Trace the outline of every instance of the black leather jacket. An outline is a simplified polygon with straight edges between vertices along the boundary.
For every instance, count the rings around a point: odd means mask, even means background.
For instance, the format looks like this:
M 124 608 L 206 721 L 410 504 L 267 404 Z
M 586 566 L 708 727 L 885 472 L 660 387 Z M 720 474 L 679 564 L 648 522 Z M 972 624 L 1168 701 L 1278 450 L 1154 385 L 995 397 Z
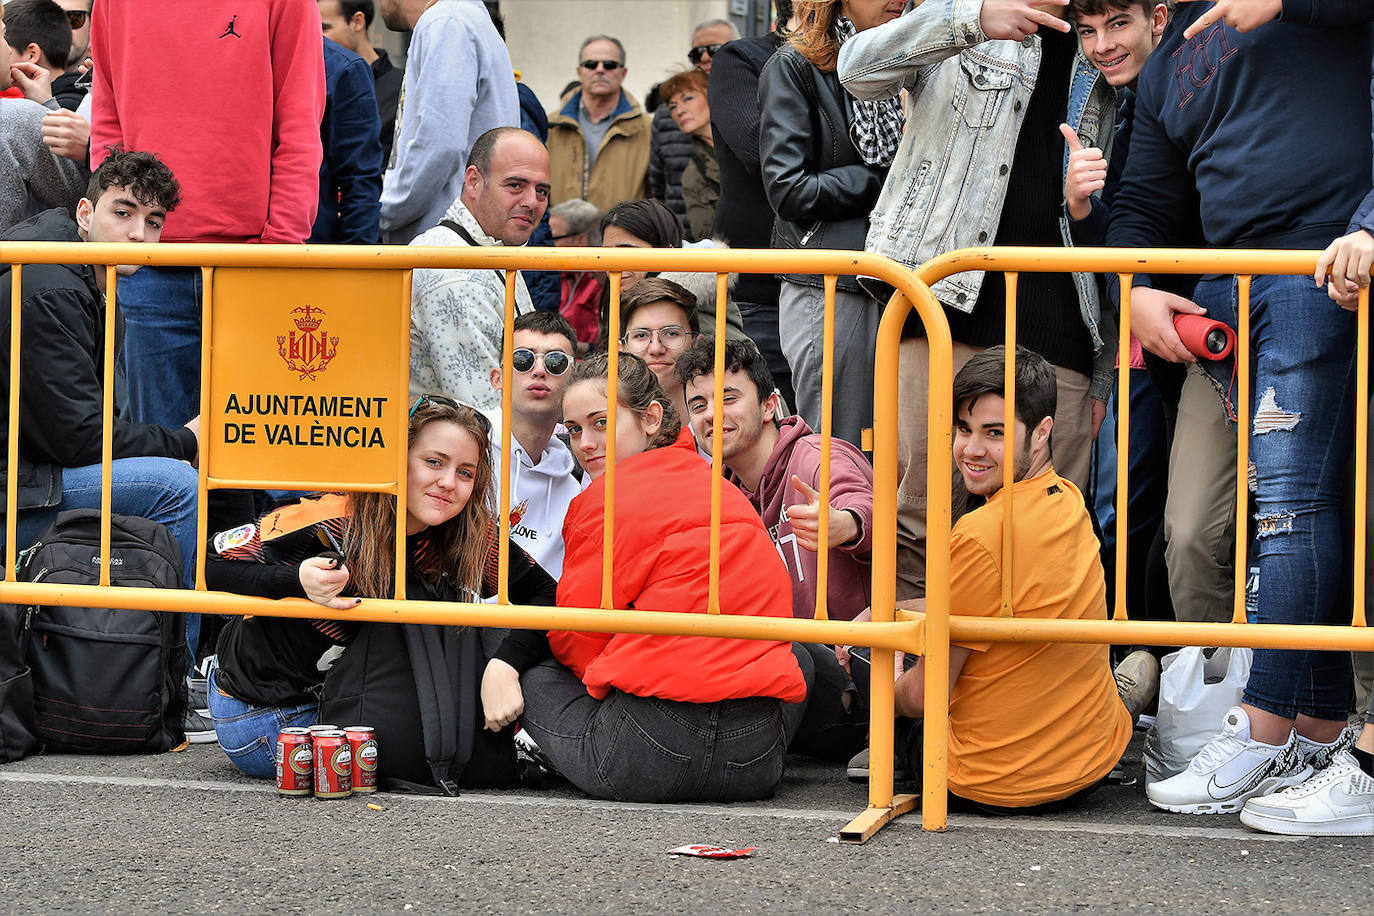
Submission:
M 781 47 L 761 73 L 759 89 L 761 160 L 765 191 L 776 215 L 772 247 L 864 250 L 868 218 L 882 188 L 887 169 L 863 163 L 848 130 L 853 117 L 853 101 L 834 72 L 822 73 L 790 45 Z M 789 280 L 815 286 L 823 285 L 819 276 L 788 276 Z M 840 277 L 840 288 L 859 290 L 853 278 Z

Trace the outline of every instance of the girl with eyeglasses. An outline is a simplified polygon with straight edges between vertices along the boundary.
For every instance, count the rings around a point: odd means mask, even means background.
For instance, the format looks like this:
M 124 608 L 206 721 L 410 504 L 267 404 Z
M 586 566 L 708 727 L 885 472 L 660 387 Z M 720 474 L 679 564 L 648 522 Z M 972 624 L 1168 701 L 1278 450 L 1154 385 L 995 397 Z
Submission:
M 522 726 L 557 770 L 582 790 L 597 797 L 652 802 L 753 800 L 769 795 L 781 779 L 786 745 L 801 718 L 807 685 L 788 641 L 552 631 L 547 636 L 552 659 L 527 656 L 519 666 L 490 665 L 483 686 L 489 708 L 519 711 Z M 563 399 L 563 418 L 575 454 L 594 482 L 570 507 L 564 524 L 565 560 L 558 596 L 560 606 L 592 609 L 601 605 L 603 534 L 608 409 L 616 411 L 613 586 L 612 605 L 618 609 L 705 614 L 708 607 L 711 470 L 695 455 L 695 444 L 648 366 L 633 354 L 620 354 L 617 404 L 607 405 L 609 357 L 602 354 L 579 363 Z M 789 575 L 758 516 L 740 492 L 722 487 L 720 613 L 788 618 L 792 613 Z
M 361 492 L 304 498 L 272 510 L 255 523 L 217 534 L 207 546 L 206 579 L 208 588 L 270 598 L 305 597 L 331 611 L 330 620 L 255 616 L 233 617 L 222 633 L 209 679 L 209 703 L 220 745 L 238 768 L 252 777 L 271 778 L 275 772 L 275 742 L 281 727 L 314 725 L 322 716 L 340 726 L 364 724 L 375 727 L 381 749 L 380 776 L 414 783 L 509 784 L 515 779 L 514 749 L 508 730 L 476 739 L 470 757 L 436 769 L 434 757 L 443 757 L 432 722 L 420 710 L 421 662 L 452 677 L 436 677 L 438 719 L 478 733 L 486 718 L 470 714 L 464 723 L 453 686 L 469 678 L 475 691 L 481 657 L 471 628 L 349 622 L 349 612 L 370 598 L 394 595 L 396 504 L 394 495 Z M 496 592 L 497 529 L 490 482 L 489 421 L 476 409 L 437 395 L 423 395 L 411 405 L 406 487 L 406 596 L 411 599 L 471 601 Z M 553 604 L 556 583 L 514 543 L 509 544 L 509 597 L 514 604 Z M 483 632 L 482 641 L 494 646 L 502 631 Z

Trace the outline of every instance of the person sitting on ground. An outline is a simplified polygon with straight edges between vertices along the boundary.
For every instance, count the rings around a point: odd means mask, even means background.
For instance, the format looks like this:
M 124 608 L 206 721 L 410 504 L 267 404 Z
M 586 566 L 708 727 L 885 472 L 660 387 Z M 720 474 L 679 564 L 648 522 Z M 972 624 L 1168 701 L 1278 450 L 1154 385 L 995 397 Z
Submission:
M 413 398 L 426 391 L 438 391 L 484 410 L 499 407 L 499 399 L 486 380 L 491 366 L 499 364 L 505 328 L 505 272 L 488 269 L 416 269 L 412 280 L 411 359 L 410 393 Z M 453 202 L 440 224 L 415 238 L 412 246 L 488 247 L 525 245 L 539 223 L 549 200 L 549 161 L 547 151 L 535 136 L 519 128 L 495 128 L 478 138 L 469 157 L 461 196 Z M 515 314 L 534 310 L 523 280 L 517 273 L 515 284 Z
M 715 153 L 707 93 L 708 80 L 704 72 L 693 69 L 676 74 L 662 84 L 661 91 L 672 118 L 681 132 L 689 137 L 691 142 L 691 156 L 681 175 L 680 188 L 691 234 L 698 239 L 710 239 L 720 188 L 719 170 Z
M 659 277 L 651 277 L 636 284 L 633 290 L 622 295 L 620 320 L 621 328 L 621 351 L 633 354 L 644 360 L 668 395 L 679 418 L 687 416 L 682 387 L 675 374 L 676 363 L 692 344 L 700 330 L 696 297 L 676 283 Z
M 817 563 L 821 518 L 819 487 L 822 440 L 799 416 L 782 417 L 779 396 L 764 358 L 750 341 L 725 342 L 722 420 L 722 460 L 726 478 L 741 490 L 759 514 L 792 578 L 793 616 L 810 619 L 817 614 Z M 824 615 L 829 619 L 852 620 L 868 605 L 871 593 L 869 557 L 872 536 L 873 470 L 861 452 L 841 438 L 831 439 L 828 574 Z M 868 731 L 853 685 L 831 646 L 798 643 L 810 656 L 816 673 L 808 694 L 807 714 L 790 749 L 831 760 L 848 761 Z M 676 376 L 683 387 L 691 426 L 701 449 L 709 453 L 713 431 L 715 370 L 713 338 L 701 337 L 676 364 Z
M 584 353 L 598 339 L 598 306 L 605 293 L 606 279 L 604 271 L 563 271 L 559 312 L 575 330 L 580 353 Z M 598 224 L 600 215 L 595 206 L 582 199 L 572 199 L 549 208 L 549 223 L 555 247 L 579 247 L 598 246 L 601 242 Z
M 779 398 L 765 360 L 754 345 L 746 340 L 725 342 L 724 402 L 722 424 L 722 456 L 727 479 L 740 488 L 760 515 L 793 578 L 794 616 L 811 619 L 816 613 L 816 575 L 820 517 L 819 498 L 822 439 L 798 416 L 781 416 Z M 828 587 L 825 606 L 828 619 L 853 620 L 869 604 L 873 500 L 873 470 L 862 453 L 843 439 L 831 438 Z M 689 421 L 702 450 L 710 453 L 714 411 L 714 340 L 703 335 L 675 364 L 676 379 L 684 388 Z
M 554 580 L 561 576 L 564 548 L 562 530 L 568 504 L 585 489 L 586 480 L 563 439 L 554 434 L 560 417 L 561 396 L 573 369 L 576 340 L 570 324 L 557 312 L 537 311 L 518 316 L 513 329 L 510 489 L 510 534 Z M 500 410 L 486 412 L 493 425 L 491 449 L 493 491 L 499 506 L 499 457 L 505 441 Z M 500 396 L 503 380 L 500 366 L 492 368 L 489 380 Z
M 315 725 L 322 714 L 360 715 L 376 728 L 381 748 L 379 777 L 430 783 L 428 746 L 431 736 L 417 700 L 419 665 L 411 635 L 438 635 L 440 664 L 463 665 L 460 628 L 350 622 L 346 616 L 367 598 L 394 595 L 396 498 L 388 494 L 364 492 L 305 498 L 271 511 L 257 522 L 215 535 L 207 547 L 206 578 L 208 588 L 270 598 L 306 597 L 343 619 L 312 619 L 263 616 L 233 617 L 220 636 L 216 661 L 209 673 L 209 704 L 220 743 L 234 765 L 251 777 L 273 777 L 275 740 L 281 727 Z M 407 598 L 464 601 L 496 592 L 496 532 L 490 486 L 489 423 L 477 410 L 436 395 L 421 395 L 410 408 L 406 486 Z M 510 543 L 507 581 L 511 600 L 520 604 L 552 604 L 556 585 L 516 543 Z M 487 762 L 506 756 L 513 769 L 514 753 L 509 732 L 480 739 L 472 759 Z M 457 780 L 464 784 L 505 783 L 499 768 L 473 765 Z M 439 690 L 440 704 L 457 705 L 458 698 Z M 457 725 L 481 731 L 482 721 L 461 722 Z M 459 675 L 477 679 L 476 671 L 460 670 Z
M 597 797 L 650 802 L 755 800 L 769 795 L 781 780 L 786 744 L 802 717 L 806 683 L 788 642 L 697 637 L 552 631 L 547 636 L 554 660 L 529 656 L 504 666 L 499 652 L 482 684 L 485 708 L 520 717 L 521 724 L 559 771 L 582 790 Z M 604 513 L 610 499 L 602 477 L 607 468 L 608 408 L 615 410 L 615 491 L 613 608 L 706 614 L 708 599 L 711 503 L 711 470 L 697 458 L 690 431 L 682 428 L 667 397 L 642 359 L 621 354 L 617 403 L 608 405 L 609 356 L 603 353 L 579 364 L 563 397 L 563 412 L 575 455 L 594 482 L 570 507 L 564 530 L 566 551 L 559 606 L 582 609 L 600 606 Z M 760 521 L 741 493 L 728 487 L 722 493 L 719 595 L 722 615 L 790 617 L 791 598 L 787 574 Z
M 1000 344 L 972 357 L 954 378 L 954 462 L 969 492 L 988 501 L 955 524 L 950 543 L 950 610 L 962 616 L 1077 620 L 1106 619 L 1105 585 L 1096 541 L 1080 490 L 1056 473 L 1050 448 L 1057 387 L 1054 370 L 1042 357 L 1023 347 L 1016 347 L 1015 428 L 1008 437 L 1004 426 L 1004 349 Z M 950 646 L 949 787 L 952 808 L 986 813 L 1039 812 L 1070 806 L 1098 787 L 1115 766 L 1131 737 L 1132 717 L 1122 703 L 1113 680 L 1107 646 L 1060 643 L 995 643 L 966 641 Z M 895 680 L 896 714 L 910 720 L 898 748 L 913 779 L 922 773 L 922 718 L 924 714 L 924 662 L 923 658 Z M 1008 500 L 1014 500 L 1011 567 L 1003 556 L 1003 526 Z M 1011 576 L 1011 608 L 1002 608 L 1002 577 Z M 1003 487 L 1005 463 L 1012 462 L 1015 484 L 1008 490 Z M 924 598 L 902 603 L 922 608 Z
M 603 246 L 613 248 L 715 248 L 724 246 L 709 240 L 698 243 L 684 243 L 678 219 L 658 200 L 639 200 L 622 203 L 610 209 L 602 218 L 600 226 Z M 621 287 L 622 299 L 642 278 L 659 276 L 669 279 L 692 292 L 696 299 L 702 327 L 715 328 L 716 275 L 712 273 L 688 272 L 667 272 L 626 270 L 622 272 Z M 742 318 L 737 305 L 727 295 L 726 310 L 727 336 L 731 339 L 745 339 Z M 599 314 L 601 347 L 606 346 L 609 315 L 609 283 L 607 293 L 601 300 Z

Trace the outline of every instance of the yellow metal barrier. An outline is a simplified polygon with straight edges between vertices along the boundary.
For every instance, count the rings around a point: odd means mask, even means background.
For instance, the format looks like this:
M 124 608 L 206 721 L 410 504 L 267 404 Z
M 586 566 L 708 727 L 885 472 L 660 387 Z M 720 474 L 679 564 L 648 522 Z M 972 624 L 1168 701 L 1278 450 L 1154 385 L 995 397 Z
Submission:
M 924 286 L 916 303 L 935 304 L 929 287 L 948 276 L 967 271 L 1002 271 L 1006 273 L 1007 342 L 1016 341 L 1016 272 L 1072 272 L 1117 273 L 1121 285 L 1119 359 L 1123 371 L 1129 364 L 1132 274 L 1238 274 L 1240 298 L 1237 361 L 1238 466 L 1236 496 L 1237 523 L 1235 609 L 1232 624 L 1130 621 L 1126 604 L 1126 550 L 1129 435 L 1129 371 L 1118 372 L 1118 467 L 1115 620 L 1083 621 L 952 616 L 947 594 L 928 589 L 925 615 L 898 613 L 902 619 L 924 618 L 926 626 L 923 826 L 942 830 L 946 823 L 949 649 L 951 641 L 1229 646 L 1374 651 L 1374 632 L 1366 627 L 1364 601 L 1369 333 L 1368 290 L 1362 291 L 1358 316 L 1356 444 L 1355 596 L 1351 627 L 1246 623 L 1245 609 L 1247 472 L 1250 377 L 1249 294 L 1252 274 L 1312 275 L 1317 252 L 1136 249 L 985 248 L 954 251 L 925 263 L 917 272 Z M 1004 461 L 1008 499 L 1004 518 L 1003 601 L 1008 604 L 1012 561 L 1010 488 L 1015 437 L 1007 437 Z M 949 481 L 937 481 L 931 473 L 928 495 L 932 530 L 947 528 Z M 1007 430 L 1014 426 L 1014 348 L 1008 347 L 1005 388 Z M 884 332 L 899 328 L 907 310 L 896 296 L 883 319 Z M 895 366 L 896 345 L 890 334 L 880 335 L 879 366 Z M 885 411 L 875 419 L 875 433 L 896 426 L 896 413 Z M 948 435 L 937 441 L 932 424 L 930 468 L 938 449 L 948 453 Z M 947 560 L 947 549 L 930 542 L 926 556 Z M 934 385 L 936 341 L 932 335 L 931 378 Z M 942 498 L 944 515 L 936 515 L 935 498 Z
M 893 796 L 893 684 L 888 676 L 896 651 L 924 652 L 923 623 L 895 617 L 897 349 L 902 317 L 914 306 L 931 338 L 930 440 L 945 447 L 933 449 L 929 469 L 931 515 L 928 596 L 937 606 L 947 605 L 949 509 L 950 437 L 950 342 L 942 310 L 913 274 L 891 261 L 859 252 L 613 249 L 398 248 L 24 243 L 0 243 L 0 262 L 15 265 L 12 275 L 9 468 L 17 468 L 22 264 L 50 263 L 133 264 L 200 268 L 204 279 L 199 534 L 205 544 L 208 489 L 253 487 L 394 492 L 397 502 L 397 599 L 368 599 L 348 619 L 804 641 L 872 647 L 872 745 L 868 809 L 840 834 L 858 842 L 916 803 L 913 796 Z M 726 279 L 729 272 L 824 274 L 827 312 L 820 497 L 828 503 L 835 291 L 837 275 L 876 276 L 897 290 L 881 329 L 876 388 L 875 480 L 872 623 L 825 620 L 828 533 L 823 525 L 818 560 L 818 620 L 720 615 L 719 537 L 712 535 L 709 614 L 611 611 L 615 411 L 609 413 L 603 577 L 601 609 L 511 606 L 506 591 L 511 447 L 507 437 L 500 466 L 501 525 L 499 606 L 403 600 L 406 438 L 411 271 L 421 268 L 502 270 L 506 286 L 502 410 L 511 413 L 515 270 L 608 270 L 612 303 L 619 303 L 620 270 L 670 270 L 717 274 L 716 361 L 723 360 Z M 7 481 L 6 581 L 0 581 L 0 602 L 319 618 L 321 607 L 302 600 L 271 601 L 205 591 L 203 555 L 198 554 L 194 591 L 111 588 L 108 581 L 113 397 L 115 267 L 107 267 L 107 291 L 100 587 L 15 582 L 17 478 Z M 365 434 L 372 444 L 366 456 L 290 435 L 291 452 L 261 441 L 234 418 L 234 386 L 246 378 L 268 385 L 258 357 L 274 368 L 275 390 L 246 392 L 280 399 L 324 389 L 376 405 Z M 721 410 L 714 415 L 712 525 L 718 535 L 721 494 Z M 354 340 L 357 353 L 340 355 L 338 335 L 320 329 L 323 320 Z M 617 348 L 610 347 L 609 398 L 617 397 Z M 291 318 L 303 337 L 276 334 L 272 323 Z M 948 615 L 936 615 L 937 644 L 948 647 Z M 610 312 L 610 338 L 619 339 L 619 307 Z M 283 382 L 281 363 L 287 368 L 310 387 Z M 715 403 L 723 403 L 723 373 L 716 372 Z M 326 386 L 319 381 L 328 362 L 338 357 Z

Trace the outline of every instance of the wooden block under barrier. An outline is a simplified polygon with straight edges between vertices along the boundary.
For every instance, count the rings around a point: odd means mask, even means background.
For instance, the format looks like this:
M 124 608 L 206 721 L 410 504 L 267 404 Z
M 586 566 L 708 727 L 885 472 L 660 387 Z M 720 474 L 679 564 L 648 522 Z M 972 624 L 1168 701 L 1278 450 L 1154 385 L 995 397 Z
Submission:
M 887 808 L 870 807 L 853 820 L 839 832 L 840 842 L 857 843 L 864 843 L 889 822 L 898 817 L 913 810 L 918 806 L 920 799 L 918 795 L 910 794 L 894 795 L 892 806 Z

